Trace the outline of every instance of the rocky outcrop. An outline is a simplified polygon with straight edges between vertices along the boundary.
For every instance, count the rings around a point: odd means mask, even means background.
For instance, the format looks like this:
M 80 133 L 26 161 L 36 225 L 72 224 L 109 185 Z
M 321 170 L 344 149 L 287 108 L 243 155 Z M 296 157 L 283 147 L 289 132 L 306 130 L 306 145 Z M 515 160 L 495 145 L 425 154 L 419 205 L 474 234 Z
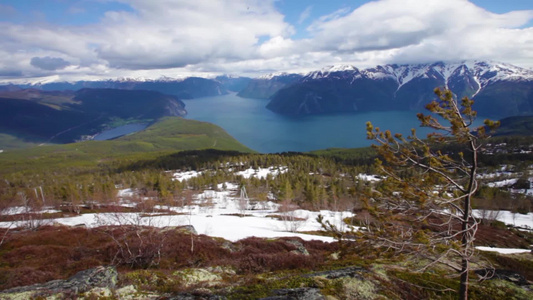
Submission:
M 335 279 L 348 277 L 353 278 L 358 278 L 363 279 L 363 277 L 359 274 L 367 272 L 364 268 L 358 267 L 349 267 L 347 268 L 342 269 L 320 272 L 314 273 L 304 276 L 307 277 L 324 277 L 328 279 Z
M 290 252 L 292 253 L 299 254 L 307 256 L 310 255 L 308 251 L 305 247 L 300 241 L 296 240 L 289 240 L 286 242 L 296 247 L 297 249 Z
M 117 276 L 118 274 L 116 268 L 111 266 L 100 266 L 95 268 L 79 272 L 73 276 L 66 280 L 55 280 L 42 284 L 38 284 L 22 287 L 13 288 L 0 292 L 0 299 L 26 299 L 53 296 L 67 298 L 72 296 L 76 296 L 89 291 L 95 288 L 99 288 L 114 289 L 117 282 Z
M 296 288 L 292 289 L 283 289 L 274 291 L 275 296 L 264 298 L 261 299 L 265 300 L 280 300 L 284 299 L 299 300 L 319 300 L 326 299 L 324 295 L 321 294 L 319 288 Z

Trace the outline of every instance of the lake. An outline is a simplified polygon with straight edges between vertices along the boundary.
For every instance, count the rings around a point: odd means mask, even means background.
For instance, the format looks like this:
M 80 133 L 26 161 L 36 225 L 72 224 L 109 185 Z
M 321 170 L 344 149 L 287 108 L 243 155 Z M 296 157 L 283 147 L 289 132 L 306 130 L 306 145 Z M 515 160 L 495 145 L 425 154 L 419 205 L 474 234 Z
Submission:
M 330 148 L 353 148 L 369 146 L 372 142 L 366 139 L 366 122 L 371 121 L 376 128 L 389 129 L 394 133 L 399 132 L 405 135 L 410 133 L 411 128 L 417 128 L 418 136 L 425 136 L 430 130 L 426 128 L 420 128 L 416 116 L 417 112 L 407 111 L 371 112 L 349 114 L 343 114 L 297 117 L 289 117 L 276 114 L 265 108 L 269 100 L 241 98 L 232 93 L 224 96 L 209 97 L 184 100 L 188 114 L 185 118 L 213 123 L 225 129 L 229 134 L 248 147 L 262 153 L 271 153 L 291 151 L 304 152 L 314 150 Z
M 104 131 L 96 135 L 95 134 L 94 140 L 98 140 L 97 141 L 113 139 L 124 135 L 136 132 L 142 130 L 146 128 L 148 124 L 146 123 L 131 123 L 133 124 L 128 124 L 117 127 L 107 130 Z

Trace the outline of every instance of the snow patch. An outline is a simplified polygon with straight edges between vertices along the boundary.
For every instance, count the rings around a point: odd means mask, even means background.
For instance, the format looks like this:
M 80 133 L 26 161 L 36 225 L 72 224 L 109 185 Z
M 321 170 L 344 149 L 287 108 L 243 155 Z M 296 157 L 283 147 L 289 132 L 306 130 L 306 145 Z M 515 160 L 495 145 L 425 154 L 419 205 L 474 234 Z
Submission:
M 83 225 L 89 227 L 96 227 L 106 225 L 124 225 L 128 224 L 160 227 L 192 225 L 198 233 L 234 241 L 254 236 L 267 238 L 286 237 L 299 237 L 305 240 L 319 240 L 329 242 L 336 241 L 331 237 L 299 233 L 294 231 L 321 231 L 323 227 L 316 221 L 319 215 L 342 230 L 349 230 L 348 225 L 344 224 L 343 218 L 352 217 L 353 213 L 346 211 L 339 212 L 324 210 L 317 212 L 299 209 L 286 212 L 280 210 L 280 205 L 272 201 L 255 201 L 241 195 L 237 184 L 226 182 L 217 186 L 217 190 L 207 190 L 193 197 L 192 202 L 182 206 L 159 206 L 155 208 L 166 209 L 179 213 L 178 215 L 162 215 L 158 213 L 109 213 L 87 214 L 66 218 L 59 218 L 49 221 L 70 226 Z M 279 172 L 286 171 L 286 167 L 280 167 L 276 169 L 272 168 L 255 170 L 246 174 L 250 176 L 265 176 L 275 170 Z M 0 222 L 0 227 L 24 226 L 24 221 L 19 222 Z M 135 190 L 125 189 L 118 192 L 123 196 L 128 195 L 135 195 Z M 14 212 L 18 212 L 21 208 L 12 208 Z
M 286 166 L 281 166 L 283 167 L 278 167 L 260 168 L 256 169 L 250 168 L 246 170 L 234 173 L 236 174 L 234 175 L 239 175 L 244 177 L 248 179 L 248 178 L 252 177 L 260 179 L 265 179 L 269 174 L 273 176 L 276 176 L 280 174 L 285 173 L 289 170 Z
M 475 248 L 481 251 L 486 251 L 497 252 L 503 254 L 509 254 L 528 253 L 532 251 L 528 249 L 504 248 L 501 248 L 489 247 L 479 246 Z
M 177 172 L 173 174 L 173 179 L 181 182 L 192 178 L 200 176 L 202 173 L 203 172 L 193 171 L 186 171 L 182 172 Z

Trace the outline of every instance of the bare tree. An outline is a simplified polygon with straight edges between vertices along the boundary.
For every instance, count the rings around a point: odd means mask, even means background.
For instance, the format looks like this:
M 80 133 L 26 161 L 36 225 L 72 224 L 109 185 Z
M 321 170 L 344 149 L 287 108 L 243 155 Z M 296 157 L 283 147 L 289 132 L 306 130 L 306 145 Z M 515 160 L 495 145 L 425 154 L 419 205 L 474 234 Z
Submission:
M 136 267 L 147 268 L 159 265 L 161 258 L 161 252 L 165 244 L 168 233 L 157 229 L 161 224 L 156 223 L 149 210 L 138 213 L 126 213 L 119 211 L 96 215 L 96 222 L 99 230 L 111 238 L 116 248 L 112 263 L 118 265 L 127 265 L 131 267 Z
M 421 271 L 425 270 L 436 263 L 443 263 L 460 273 L 460 299 L 468 299 L 468 273 L 470 269 L 469 263 L 474 253 L 473 241 L 478 227 L 478 221 L 472 215 L 471 200 L 478 187 L 476 176 L 478 168 L 478 158 L 483 140 L 487 138 L 486 128 L 494 129 L 500 124 L 486 119 L 484 127 L 472 128 L 477 113 L 472 110 L 473 101 L 465 97 L 459 104 L 450 90 L 434 89 L 438 99 L 427 105 L 428 115 L 418 114 L 421 125 L 436 130 L 424 139 L 419 138 L 414 129 L 408 137 L 375 128 L 369 121 L 367 127 L 368 138 L 376 142 L 375 148 L 381 159 L 375 162 L 385 179 L 372 191 L 366 201 L 366 207 L 378 221 L 368 225 L 368 236 L 382 246 L 399 251 L 415 253 L 430 261 Z M 445 146 L 449 147 L 448 151 L 444 151 Z

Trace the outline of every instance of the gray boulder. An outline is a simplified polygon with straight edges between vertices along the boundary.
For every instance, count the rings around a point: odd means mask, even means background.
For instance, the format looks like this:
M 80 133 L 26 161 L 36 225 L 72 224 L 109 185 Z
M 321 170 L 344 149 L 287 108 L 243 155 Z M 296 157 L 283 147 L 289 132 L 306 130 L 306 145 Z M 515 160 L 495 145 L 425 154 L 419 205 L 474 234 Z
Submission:
M 114 289 L 117 282 L 117 276 L 118 274 L 116 268 L 112 266 L 100 266 L 98 267 L 78 272 L 73 276 L 65 280 L 54 280 L 46 283 L 14 288 L 0 292 L 0 299 L 23 299 L 43 297 L 47 297 L 53 295 L 62 294 L 64 297 L 73 296 L 89 291 L 94 288 L 105 288 Z

